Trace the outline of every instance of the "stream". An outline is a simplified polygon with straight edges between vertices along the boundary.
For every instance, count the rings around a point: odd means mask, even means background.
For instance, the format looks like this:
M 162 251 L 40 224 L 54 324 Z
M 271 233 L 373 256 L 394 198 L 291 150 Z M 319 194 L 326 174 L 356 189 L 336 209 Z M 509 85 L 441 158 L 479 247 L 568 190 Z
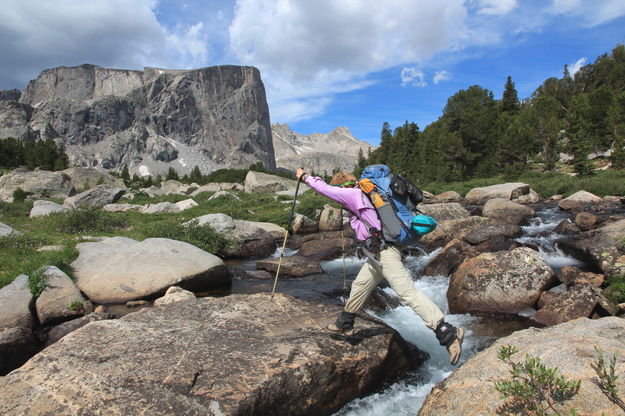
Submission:
M 440 346 L 433 333 L 408 306 L 401 306 L 378 310 L 365 309 L 364 311 L 384 321 L 400 333 L 403 338 L 429 354 L 425 363 L 402 379 L 369 396 L 354 400 L 334 414 L 342 416 L 416 415 L 432 388 L 451 374 L 453 370 L 446 350 Z M 465 337 L 460 364 L 492 344 L 498 339 L 530 326 L 527 318 L 533 311 L 526 311 L 515 317 L 481 317 L 468 314 L 449 314 L 446 295 L 450 278 L 443 276 L 422 276 L 421 271 L 437 253 L 438 249 L 431 252 L 406 258 L 406 265 L 413 277 L 415 286 L 433 300 L 445 314 L 448 322 L 465 329 Z M 343 288 L 343 271 L 345 267 L 346 287 L 350 286 L 365 260 L 354 257 L 321 262 L 325 273 L 297 279 L 280 278 L 277 285 L 277 292 L 285 293 L 301 299 L 344 306 L 348 291 Z M 585 267 L 584 263 L 563 253 L 556 245 L 561 236 L 552 230 L 569 215 L 556 208 L 543 208 L 538 210 L 527 226 L 522 227 L 523 233 L 516 241 L 537 248 L 556 273 L 564 266 Z M 229 293 L 254 293 L 271 291 L 272 281 L 257 279 L 234 279 Z M 237 267 L 249 270 L 255 269 L 255 261 L 247 260 L 244 264 L 239 263 Z M 383 291 L 390 297 L 398 298 L 393 290 L 386 287 Z M 295 254 L 296 250 L 286 250 L 285 256 Z M 274 255 L 280 256 L 280 247 Z

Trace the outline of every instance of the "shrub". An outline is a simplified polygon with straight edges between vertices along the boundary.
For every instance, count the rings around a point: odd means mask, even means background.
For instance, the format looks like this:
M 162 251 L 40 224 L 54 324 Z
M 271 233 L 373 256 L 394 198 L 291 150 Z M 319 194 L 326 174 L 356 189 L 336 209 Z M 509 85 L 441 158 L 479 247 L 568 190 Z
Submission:
M 69 211 L 63 215 L 59 215 L 60 221 L 60 230 L 69 233 L 94 232 L 108 232 L 117 229 L 127 227 L 129 223 L 125 217 L 117 216 L 113 213 L 107 212 L 95 207 L 88 208 L 80 208 Z
M 616 304 L 620 303 L 625 302 L 625 276 L 621 275 L 613 275 L 609 277 L 608 276 L 607 285 L 604 291 L 604 295 L 612 302 Z
M 13 197 L 14 202 L 24 202 L 28 195 L 21 187 L 19 187 L 14 190 L 12 195 Z
M 550 410 L 558 415 L 562 414 L 557 410 L 565 401 L 570 399 L 578 393 L 582 381 L 577 380 L 569 381 L 563 376 L 558 374 L 558 368 L 547 368 L 538 358 L 527 355 L 525 361 L 517 363 L 510 358 L 519 350 L 512 346 L 502 346 L 499 352 L 498 358 L 511 367 L 510 372 L 512 380 L 495 381 L 495 389 L 501 393 L 507 400 L 497 411 L 501 414 L 521 414 L 541 416 L 548 415 Z

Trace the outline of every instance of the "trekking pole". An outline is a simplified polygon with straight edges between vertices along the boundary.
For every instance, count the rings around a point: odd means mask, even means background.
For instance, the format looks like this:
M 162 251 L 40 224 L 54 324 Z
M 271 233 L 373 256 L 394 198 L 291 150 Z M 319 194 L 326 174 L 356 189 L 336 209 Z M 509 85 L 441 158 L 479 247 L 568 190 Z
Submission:
M 271 296 L 271 300 L 273 300 L 274 295 L 277 283 L 282 261 L 289 232 L 292 223 L 298 192 L 301 180 L 298 179 L 295 191 L 295 193 L 288 223 L 285 233 L 282 248 L 274 281 Z
M 341 231 L 341 241 L 342 251 L 343 273 L 343 290 L 347 290 L 346 281 L 346 274 L 345 253 L 345 247 L 344 232 L 343 213 L 342 206 L 340 211 Z

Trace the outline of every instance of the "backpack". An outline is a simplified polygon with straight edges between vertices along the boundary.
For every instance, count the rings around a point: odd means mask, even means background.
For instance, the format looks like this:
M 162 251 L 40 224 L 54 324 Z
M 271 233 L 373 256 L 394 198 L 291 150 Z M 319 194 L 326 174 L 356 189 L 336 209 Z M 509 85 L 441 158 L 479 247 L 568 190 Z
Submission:
M 397 174 L 393 174 L 388 166 L 380 164 L 365 167 L 359 181 L 359 188 L 368 195 L 377 211 L 382 225 L 382 235 L 385 241 L 399 245 L 407 245 L 415 242 L 419 237 L 432 231 L 436 228 L 437 224 L 435 219 L 426 215 L 416 215 L 418 210 L 416 206 L 423 200 L 423 192 L 409 180 Z

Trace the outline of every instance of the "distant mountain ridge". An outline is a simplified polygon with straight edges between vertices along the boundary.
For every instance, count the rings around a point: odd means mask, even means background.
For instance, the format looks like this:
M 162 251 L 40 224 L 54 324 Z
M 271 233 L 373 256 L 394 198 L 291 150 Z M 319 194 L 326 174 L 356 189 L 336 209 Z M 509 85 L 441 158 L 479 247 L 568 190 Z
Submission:
M 16 90 L 4 91 L 0 94 L 0 138 L 13 137 L 23 140 L 53 139 L 64 143 L 72 165 L 86 166 L 120 170 L 124 164 L 133 172 L 143 174 L 164 173 L 171 166 L 181 173 L 188 173 L 196 164 L 204 174 L 219 168 L 243 168 L 260 161 L 270 169 L 275 168 L 268 108 L 264 88 L 258 68 L 238 66 L 219 66 L 188 70 L 170 70 L 146 67 L 143 71 L 112 69 L 86 64 L 75 67 L 61 67 L 45 70 L 20 93 Z
M 357 164 L 359 151 L 361 149 L 364 157 L 375 148 L 368 143 L 355 138 L 347 127 L 338 127 L 329 133 L 314 133 L 310 135 L 305 135 L 293 132 L 289 125 L 275 123 L 271 125 L 272 139 L 277 167 L 293 170 L 303 166 L 307 171 L 322 174 L 330 174 L 335 170 L 343 170 L 351 172 Z

